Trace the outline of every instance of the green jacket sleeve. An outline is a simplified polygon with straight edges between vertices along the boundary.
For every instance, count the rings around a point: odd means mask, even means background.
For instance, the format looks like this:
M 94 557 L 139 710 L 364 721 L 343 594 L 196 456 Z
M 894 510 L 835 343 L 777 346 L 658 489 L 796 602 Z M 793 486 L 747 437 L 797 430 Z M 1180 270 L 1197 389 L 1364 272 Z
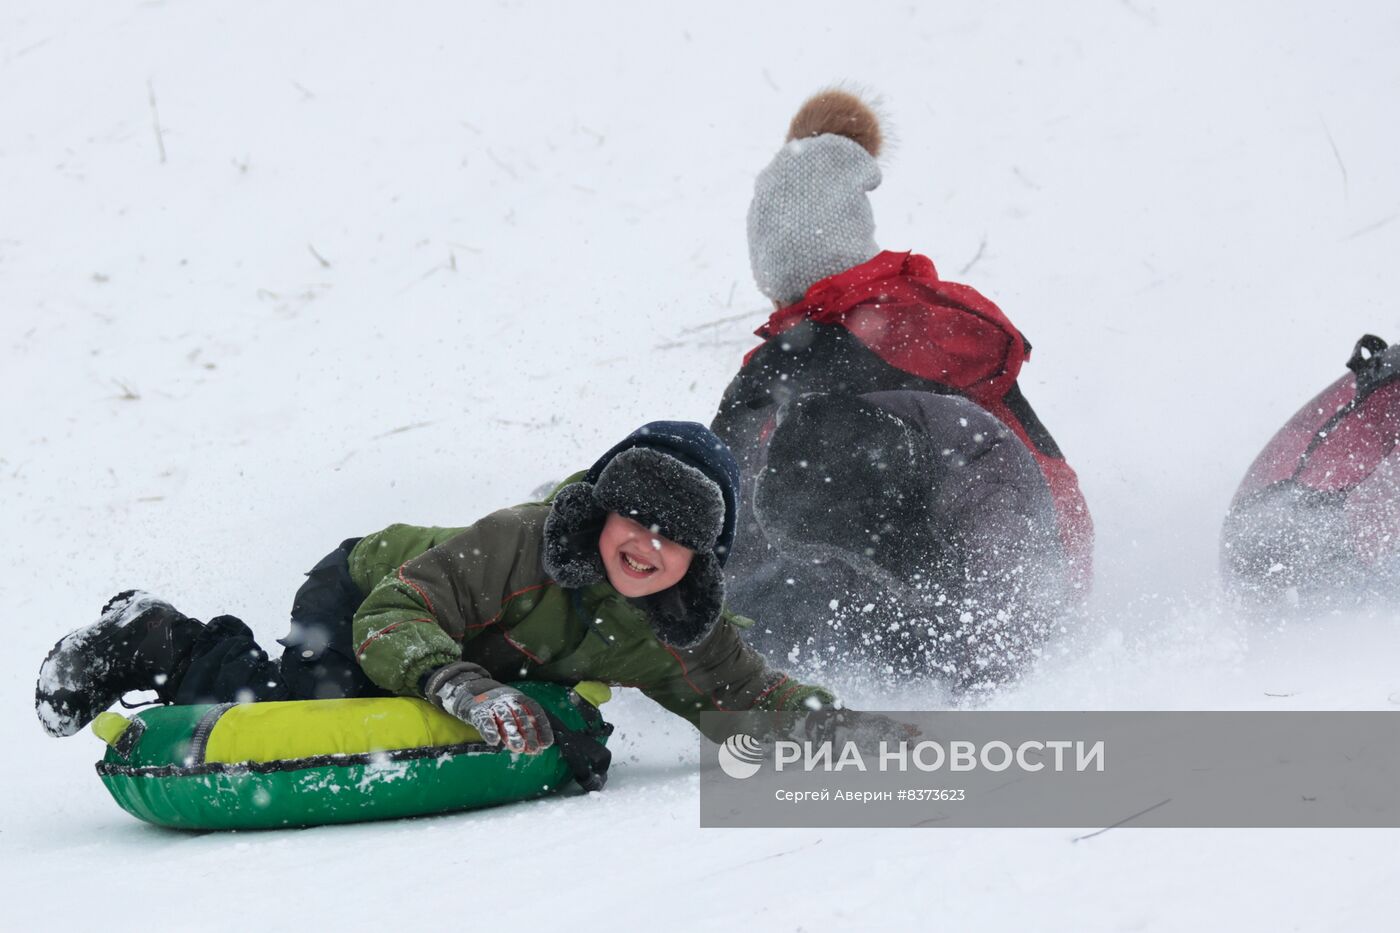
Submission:
M 363 537 L 351 551 L 348 562 L 351 578 L 362 594 L 368 594 L 385 578 L 394 574 L 407 561 L 422 554 L 431 548 L 464 532 L 467 528 L 456 528 L 394 524 L 381 531 Z
M 354 616 L 353 633 L 357 661 L 368 677 L 381 688 L 400 695 L 417 695 L 425 673 L 461 658 L 461 644 L 497 619 L 510 595 L 547 580 L 540 563 L 540 538 L 547 506 L 532 505 L 500 510 L 464 529 L 425 529 L 398 525 L 362 540 L 351 554 L 351 574 L 358 584 L 378 578 Z M 385 569 L 402 560 L 392 572 Z M 448 530 L 455 533 L 439 541 Z
M 712 632 L 697 645 L 689 649 L 666 648 L 676 658 L 676 669 L 672 674 L 642 688 L 645 694 L 669 710 L 682 716 L 705 732 L 700 715 L 706 712 L 761 710 L 776 711 L 798 711 L 827 707 L 836 700 L 829 691 L 817 686 L 804 684 L 769 666 L 761 655 L 741 639 L 739 618 L 726 610 Z M 726 732 L 706 735 L 718 741 L 724 739 Z

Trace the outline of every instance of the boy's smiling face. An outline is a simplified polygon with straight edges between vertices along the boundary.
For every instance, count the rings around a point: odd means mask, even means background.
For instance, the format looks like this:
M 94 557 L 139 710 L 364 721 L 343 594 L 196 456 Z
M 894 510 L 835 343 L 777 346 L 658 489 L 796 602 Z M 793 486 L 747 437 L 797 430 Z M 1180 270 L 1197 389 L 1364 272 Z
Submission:
M 607 517 L 597 544 L 609 582 L 623 596 L 633 598 L 654 594 L 677 584 L 688 571 L 694 551 L 654 533 L 648 527 L 613 511 Z

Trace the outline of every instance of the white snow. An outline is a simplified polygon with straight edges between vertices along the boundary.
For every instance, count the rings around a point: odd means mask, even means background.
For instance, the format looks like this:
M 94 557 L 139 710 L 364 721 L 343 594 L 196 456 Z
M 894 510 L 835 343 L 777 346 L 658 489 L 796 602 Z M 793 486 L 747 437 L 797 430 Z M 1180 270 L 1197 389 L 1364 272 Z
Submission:
M 1086 614 L 1025 686 L 994 699 L 998 708 L 1400 709 L 1400 625 L 1381 609 L 1279 623 L 1245 621 L 1218 601 L 1215 543 L 1226 502 L 1253 455 L 1292 412 L 1337 375 L 1361 332 L 1400 339 L 1399 8 L 1388 4 L 1163 3 L 639 4 L 50 3 L 10 0 L 0 12 L 0 583 L 7 639 L 0 675 L 0 852 L 8 929 L 152 930 L 186 916 L 207 930 L 483 927 L 560 929 L 1367 930 L 1394 926 L 1400 833 L 1116 830 L 1074 844 L 1084 830 L 701 831 L 693 730 L 628 690 L 613 704 L 615 767 L 608 790 L 426 820 L 284 832 L 190 835 L 155 830 L 118 810 L 93 773 L 96 738 L 48 739 L 33 714 L 32 685 L 48 648 L 120 589 L 141 586 L 197 617 L 236 613 L 272 644 L 303 572 L 341 540 L 397 522 L 462 525 L 588 463 L 628 430 L 653 417 L 706 420 L 768 309 L 750 280 L 743 222 L 751 185 L 805 94 L 846 77 L 881 93 L 896 141 L 873 201 L 881 246 L 916 249 L 999 303 L 1036 346 L 1022 386 L 1077 467 L 1099 528 L 1096 590 Z M 947 702 L 931 687 L 879 694 L 845 682 L 853 706 L 922 707 Z

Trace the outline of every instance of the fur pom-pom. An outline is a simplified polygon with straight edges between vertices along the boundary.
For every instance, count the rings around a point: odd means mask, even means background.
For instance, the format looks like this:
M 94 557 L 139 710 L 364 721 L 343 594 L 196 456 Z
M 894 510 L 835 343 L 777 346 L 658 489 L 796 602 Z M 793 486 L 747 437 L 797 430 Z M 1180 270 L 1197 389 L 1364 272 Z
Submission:
M 879 157 L 884 139 L 879 120 L 873 109 L 855 94 L 836 88 L 830 88 L 819 92 L 806 101 L 792 120 L 787 137 L 788 141 L 827 134 L 841 135 L 855 141 L 874 157 Z

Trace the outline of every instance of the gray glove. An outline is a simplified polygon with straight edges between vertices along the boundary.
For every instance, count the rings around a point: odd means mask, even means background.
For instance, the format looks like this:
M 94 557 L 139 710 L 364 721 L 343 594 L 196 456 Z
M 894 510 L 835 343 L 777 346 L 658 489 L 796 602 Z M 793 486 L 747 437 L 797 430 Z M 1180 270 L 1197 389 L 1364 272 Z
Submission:
M 536 754 L 553 745 L 554 737 L 547 716 L 537 702 L 520 691 L 491 679 L 484 667 L 468 662 L 456 662 L 438 669 L 429 676 L 424 686 L 425 697 L 447 713 L 474 726 L 489 745 L 504 745 L 509 751 L 524 754 Z

